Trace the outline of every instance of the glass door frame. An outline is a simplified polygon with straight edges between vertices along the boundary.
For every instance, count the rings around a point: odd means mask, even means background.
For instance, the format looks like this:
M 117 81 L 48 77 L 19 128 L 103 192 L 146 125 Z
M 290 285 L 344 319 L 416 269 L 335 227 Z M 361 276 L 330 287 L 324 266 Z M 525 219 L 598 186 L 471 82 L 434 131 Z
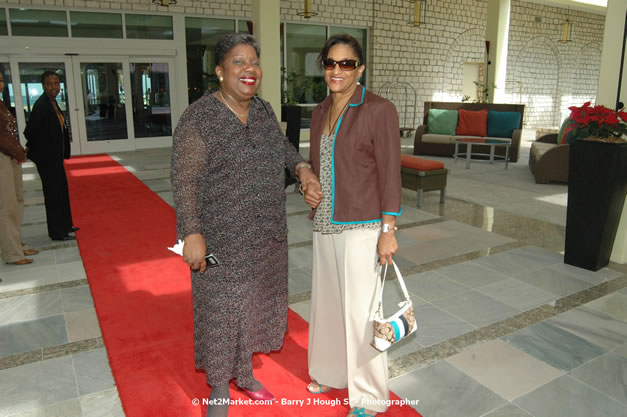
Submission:
M 179 96 L 172 91 L 176 85 L 177 81 L 174 75 L 177 69 L 176 65 L 175 58 L 170 56 L 158 56 L 128 55 L 128 63 L 168 63 L 168 81 L 170 89 L 169 93 L 170 105 L 171 128 L 172 134 L 169 136 L 160 136 L 141 138 L 135 138 L 135 149 L 140 149 L 171 146 L 175 128 L 180 116 L 178 113 L 178 104 Z M 131 81 L 130 65 L 124 70 L 128 72 L 129 92 L 130 90 L 130 79 Z M 134 121 L 131 117 L 129 120 Z
M 10 64 L 12 82 L 16 107 L 16 118 L 18 126 L 20 141 L 24 146 L 26 143 L 26 139 L 23 133 L 26 123 L 24 112 L 24 101 L 21 92 L 21 86 L 20 63 L 45 63 L 49 62 L 53 63 L 58 62 L 64 64 L 66 95 L 68 106 L 67 112 L 70 114 L 68 125 L 73 133 L 77 128 L 77 118 L 72 109 L 77 100 L 75 88 L 73 81 L 74 77 L 71 58 L 65 55 L 50 55 L 30 56 L 9 55 L 8 60 Z M 72 135 L 73 142 L 71 147 L 72 155 L 78 155 L 84 153 L 76 135 Z
M 104 56 L 76 55 L 70 57 L 73 69 L 73 89 L 81 94 L 80 99 L 74 102 L 72 109 L 72 116 L 78 120 L 77 127 L 79 130 L 78 139 L 82 154 L 88 154 L 125 151 L 131 151 L 135 149 L 133 118 L 132 110 L 128 95 L 125 96 L 125 115 L 126 119 L 127 135 L 126 139 L 113 139 L 93 141 L 88 141 L 86 118 L 87 110 L 82 99 L 83 89 L 80 67 L 82 63 L 122 63 L 123 87 L 125 92 L 130 92 L 129 63 L 128 57 L 118 56 Z

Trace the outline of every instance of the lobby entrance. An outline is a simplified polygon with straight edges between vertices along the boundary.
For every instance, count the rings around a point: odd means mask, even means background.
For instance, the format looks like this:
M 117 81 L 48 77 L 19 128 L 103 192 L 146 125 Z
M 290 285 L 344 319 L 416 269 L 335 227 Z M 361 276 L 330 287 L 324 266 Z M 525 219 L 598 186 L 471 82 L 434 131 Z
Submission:
M 0 57 L 0 67 L 9 90 L 2 93 L 9 96 L 3 98 L 15 113 L 23 144 L 25 140 L 22 133 L 36 100 L 43 92 L 40 76 L 46 71 L 54 71 L 61 78 L 61 90 L 56 100 L 69 122 L 72 134 L 72 155 L 129 150 L 151 147 L 170 146 L 173 128 L 172 102 L 177 99 L 171 95 L 171 73 L 174 63 L 172 57 L 156 56 L 95 56 L 66 54 L 34 57 L 14 56 Z

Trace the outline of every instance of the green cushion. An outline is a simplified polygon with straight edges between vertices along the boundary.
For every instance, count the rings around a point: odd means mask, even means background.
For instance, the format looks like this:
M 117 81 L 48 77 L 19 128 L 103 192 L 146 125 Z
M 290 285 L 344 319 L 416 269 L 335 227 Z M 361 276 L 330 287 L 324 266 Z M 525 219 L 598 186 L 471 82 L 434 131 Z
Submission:
M 490 110 L 488 113 L 488 119 L 487 134 L 491 137 L 502 137 L 511 138 L 513 135 L 513 130 L 521 128 L 521 113 L 517 112 L 507 112 Z
M 428 133 L 437 134 L 455 135 L 458 118 L 458 113 L 456 110 L 434 109 L 430 109 L 428 113 Z

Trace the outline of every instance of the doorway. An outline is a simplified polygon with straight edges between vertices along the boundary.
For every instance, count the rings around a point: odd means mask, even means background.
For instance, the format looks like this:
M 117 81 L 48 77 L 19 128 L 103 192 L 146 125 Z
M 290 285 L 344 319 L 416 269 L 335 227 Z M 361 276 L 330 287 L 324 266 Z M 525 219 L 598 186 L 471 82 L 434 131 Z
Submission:
M 55 71 L 61 79 L 61 91 L 56 99 L 69 124 L 72 135 L 72 155 L 119 151 L 128 151 L 140 148 L 167 146 L 171 145 L 172 127 L 173 120 L 170 70 L 173 66 L 172 58 L 163 57 L 107 57 L 64 55 L 47 57 L 9 57 L 5 60 L 0 59 L 0 70 L 10 75 L 4 94 L 9 96 L 13 107 L 24 111 L 15 111 L 22 142 L 26 143 L 22 131 L 30 116 L 34 103 L 43 92 L 40 75 L 47 70 Z

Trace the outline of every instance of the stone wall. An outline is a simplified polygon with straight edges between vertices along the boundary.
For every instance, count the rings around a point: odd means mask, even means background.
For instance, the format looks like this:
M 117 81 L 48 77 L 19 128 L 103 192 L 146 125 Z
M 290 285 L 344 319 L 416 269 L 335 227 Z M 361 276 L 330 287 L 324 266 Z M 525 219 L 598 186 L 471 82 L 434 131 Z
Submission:
M 542 5 L 518 0 L 512 0 L 506 87 L 506 101 L 526 103 L 525 122 L 527 126 L 536 127 L 558 126 L 569 113 L 568 107 L 595 100 L 598 81 L 604 26 L 604 16 Z M 568 17 L 572 25 L 572 42 L 560 43 L 563 24 Z
M 460 101 L 462 97 L 462 72 L 464 63 L 484 63 L 487 0 L 427 0 L 426 24 L 417 28 L 407 25 L 413 6 L 408 0 L 313 0 L 313 8 L 318 15 L 311 19 L 305 19 L 295 14 L 303 8 L 303 0 L 281 0 L 281 19 L 293 22 L 369 27 L 368 87 L 394 101 L 398 108 L 402 126 L 410 127 L 422 123 L 423 101 Z M 504 102 L 527 104 L 524 124 L 529 127 L 556 126 L 568 113 L 567 107 L 595 99 L 604 26 L 604 16 L 558 8 L 517 0 L 512 0 L 506 85 Z M 78 8 L 114 9 L 186 13 L 191 14 L 251 18 L 251 0 L 179 0 L 177 5 L 167 8 L 155 5 L 148 0 L 0 0 L 0 4 L 39 5 Z M 562 23 L 568 16 L 573 23 L 572 42 L 565 44 L 559 43 Z

